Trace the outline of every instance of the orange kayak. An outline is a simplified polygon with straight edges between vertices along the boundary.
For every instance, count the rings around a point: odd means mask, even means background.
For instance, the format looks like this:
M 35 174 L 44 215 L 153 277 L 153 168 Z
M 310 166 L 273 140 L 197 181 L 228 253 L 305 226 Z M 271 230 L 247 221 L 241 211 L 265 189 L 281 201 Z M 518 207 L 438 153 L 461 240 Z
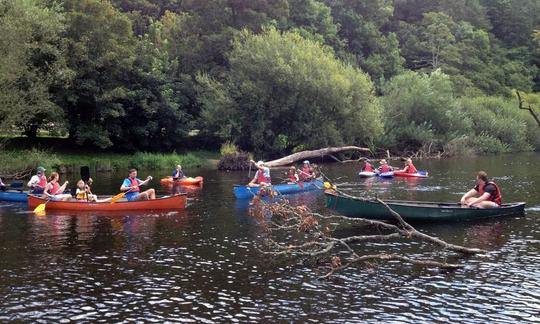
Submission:
M 164 185 L 180 184 L 185 185 L 199 185 L 203 183 L 203 177 L 199 176 L 195 177 L 196 178 L 188 177 L 176 180 L 174 180 L 170 175 L 169 177 L 163 178 L 160 181 L 161 184 Z
M 69 201 L 49 201 L 46 205 L 46 210 L 66 210 L 89 211 L 116 211 L 139 210 L 162 210 L 185 209 L 187 198 L 186 194 L 182 194 L 178 195 L 170 196 L 154 199 L 156 200 L 132 201 L 120 201 L 115 203 L 103 202 Z M 39 205 L 48 201 L 38 196 L 28 195 L 28 205 L 30 209 L 33 209 Z

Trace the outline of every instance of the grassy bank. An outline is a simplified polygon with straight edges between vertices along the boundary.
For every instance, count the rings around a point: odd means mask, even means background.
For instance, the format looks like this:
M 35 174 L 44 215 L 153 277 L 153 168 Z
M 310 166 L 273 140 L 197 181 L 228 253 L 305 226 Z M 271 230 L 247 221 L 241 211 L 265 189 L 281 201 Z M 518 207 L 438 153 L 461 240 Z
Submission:
M 53 170 L 61 172 L 79 172 L 81 166 L 88 166 L 94 171 L 124 171 L 132 167 L 149 170 L 168 169 L 172 169 L 175 165 L 179 163 L 185 168 L 211 167 L 211 159 L 219 159 L 219 153 L 204 151 L 194 151 L 183 154 L 171 153 L 149 153 L 141 152 L 133 154 L 105 153 L 69 152 L 53 153 L 49 151 L 36 149 L 24 150 L 11 149 L 0 151 L 0 159 L 3 163 L 0 166 L 0 175 L 10 175 L 27 170 L 34 169 L 40 165 L 44 166 L 47 170 Z

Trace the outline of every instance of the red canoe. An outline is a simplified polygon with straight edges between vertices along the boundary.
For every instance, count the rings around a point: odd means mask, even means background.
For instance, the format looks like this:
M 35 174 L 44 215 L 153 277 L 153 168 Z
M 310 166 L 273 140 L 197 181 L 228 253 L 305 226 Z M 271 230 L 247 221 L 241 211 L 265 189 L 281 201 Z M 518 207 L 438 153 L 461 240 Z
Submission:
M 394 176 L 397 177 L 413 177 L 424 178 L 428 177 L 428 172 L 422 170 L 415 173 L 410 173 L 399 171 L 394 171 Z
M 173 180 L 171 176 L 167 177 L 160 180 L 160 184 L 163 185 L 171 185 L 175 183 L 177 184 L 188 185 L 199 185 L 203 183 L 203 177 L 199 176 L 195 177 L 196 178 L 188 177 L 177 180 Z
M 71 210 L 94 211 L 117 211 L 140 210 L 164 210 L 185 209 L 187 198 L 186 193 L 177 195 L 159 198 L 154 200 L 134 201 L 130 202 L 126 201 L 120 201 L 115 203 L 103 202 L 69 201 L 49 201 L 46 205 L 46 210 Z M 47 202 L 47 199 L 30 195 L 28 197 L 28 206 L 32 210 L 40 204 Z

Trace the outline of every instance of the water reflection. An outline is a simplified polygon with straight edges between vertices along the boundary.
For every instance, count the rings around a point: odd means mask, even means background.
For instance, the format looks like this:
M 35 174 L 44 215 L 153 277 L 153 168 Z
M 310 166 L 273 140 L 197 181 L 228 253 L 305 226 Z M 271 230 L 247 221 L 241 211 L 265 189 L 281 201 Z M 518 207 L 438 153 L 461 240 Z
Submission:
M 540 155 L 524 155 L 491 158 L 487 157 L 459 160 L 421 161 L 422 168 L 431 171 L 427 179 L 381 181 L 376 178 L 360 180 L 354 166 L 324 165 L 326 175 L 338 178 L 338 186 L 355 194 L 407 200 L 454 201 L 473 184 L 475 171 L 486 168 L 500 183 L 506 201 L 526 200 L 529 206 L 526 217 L 513 217 L 487 222 L 415 225 L 418 229 L 453 243 L 480 247 L 488 251 L 485 256 L 451 259 L 466 265 L 463 269 L 450 273 L 383 263 L 349 269 L 328 281 L 316 281 L 317 271 L 305 264 L 270 258 L 257 252 L 253 243 L 260 241 L 261 227 L 247 215 L 248 203 L 234 199 L 231 185 L 244 181 L 244 173 L 201 172 L 205 179 L 204 187 L 188 191 L 190 198 L 188 209 L 177 213 L 121 213 L 117 214 L 61 213 L 50 211 L 43 217 L 34 216 L 21 204 L 0 204 L 0 321 L 119 321 L 266 322 L 348 321 L 397 322 L 457 321 L 470 322 L 516 322 L 537 321 L 540 308 L 540 274 L 537 268 L 540 248 L 540 170 L 534 168 Z M 365 246 L 366 251 L 405 252 L 419 258 L 432 255 L 433 246 L 400 240 L 390 245 Z M 93 191 L 102 194 L 116 194 L 122 175 L 105 174 L 99 176 Z M 307 205 L 318 211 L 325 212 L 323 195 L 318 192 L 290 196 L 291 203 Z M 370 233 L 374 230 L 351 226 L 339 230 L 338 235 Z M 158 187 L 161 194 L 170 194 L 173 189 Z M 512 175 L 508 177 L 508 163 L 512 163 Z

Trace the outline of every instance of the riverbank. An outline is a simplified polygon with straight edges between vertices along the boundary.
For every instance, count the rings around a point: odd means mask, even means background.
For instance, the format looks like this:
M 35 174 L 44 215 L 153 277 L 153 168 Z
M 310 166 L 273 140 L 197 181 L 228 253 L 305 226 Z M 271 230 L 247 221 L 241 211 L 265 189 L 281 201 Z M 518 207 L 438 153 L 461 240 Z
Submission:
M 0 165 L 0 175 L 5 177 L 15 175 L 24 176 L 40 165 L 49 170 L 53 170 L 62 173 L 75 173 L 79 172 L 81 166 L 89 166 L 92 171 L 99 172 L 111 172 L 119 170 L 123 171 L 132 167 L 149 170 L 168 169 L 172 169 L 176 164 L 180 164 L 185 168 L 214 168 L 215 160 L 219 158 L 219 153 L 215 152 L 200 150 L 183 153 L 153 153 L 139 152 L 134 154 L 112 153 L 70 152 L 62 152 L 54 153 L 48 150 L 30 149 L 10 149 L 0 151 L 0 161 L 2 161 L 2 165 Z

